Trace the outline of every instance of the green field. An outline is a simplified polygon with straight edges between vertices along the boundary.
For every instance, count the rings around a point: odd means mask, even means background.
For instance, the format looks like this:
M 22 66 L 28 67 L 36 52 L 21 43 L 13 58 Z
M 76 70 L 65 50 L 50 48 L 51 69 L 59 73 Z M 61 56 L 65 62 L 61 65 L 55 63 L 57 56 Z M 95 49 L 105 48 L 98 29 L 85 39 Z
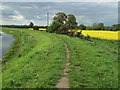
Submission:
M 65 66 L 66 60 L 66 50 L 64 46 L 65 42 L 70 52 L 70 58 L 69 62 L 70 62 L 68 74 L 67 76 L 69 80 L 69 87 L 72 88 L 117 88 L 118 86 L 118 41 L 113 41 L 97 39 L 90 38 L 89 40 L 83 40 L 78 38 L 66 36 L 67 35 L 60 35 L 49 33 L 42 31 L 36 31 L 21 29 L 13 29 L 3 28 L 3 32 L 5 32 L 14 36 L 15 40 L 9 49 L 6 53 L 3 58 L 2 75 L 2 84 L 3 88 L 55 88 L 58 81 L 63 75 L 63 70 Z

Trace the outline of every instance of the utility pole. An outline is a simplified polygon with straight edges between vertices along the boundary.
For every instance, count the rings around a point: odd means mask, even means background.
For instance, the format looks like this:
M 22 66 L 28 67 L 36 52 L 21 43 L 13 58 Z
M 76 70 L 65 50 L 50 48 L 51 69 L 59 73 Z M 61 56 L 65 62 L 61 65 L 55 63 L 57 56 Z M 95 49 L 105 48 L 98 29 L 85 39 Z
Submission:
M 47 13 L 47 28 L 49 25 L 49 13 Z

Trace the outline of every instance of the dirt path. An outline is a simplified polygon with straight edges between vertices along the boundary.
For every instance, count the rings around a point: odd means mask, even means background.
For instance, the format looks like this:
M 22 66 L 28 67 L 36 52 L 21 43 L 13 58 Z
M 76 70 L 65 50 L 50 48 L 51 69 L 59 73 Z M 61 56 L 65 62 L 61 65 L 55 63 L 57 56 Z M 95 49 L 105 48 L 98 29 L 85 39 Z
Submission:
M 70 63 L 69 61 L 70 55 L 69 50 L 66 43 L 64 41 L 64 46 L 66 50 L 66 60 L 65 67 L 63 71 L 63 75 L 59 80 L 56 86 L 56 88 L 69 88 L 69 80 L 67 76 L 67 72 L 69 71 L 69 67 Z

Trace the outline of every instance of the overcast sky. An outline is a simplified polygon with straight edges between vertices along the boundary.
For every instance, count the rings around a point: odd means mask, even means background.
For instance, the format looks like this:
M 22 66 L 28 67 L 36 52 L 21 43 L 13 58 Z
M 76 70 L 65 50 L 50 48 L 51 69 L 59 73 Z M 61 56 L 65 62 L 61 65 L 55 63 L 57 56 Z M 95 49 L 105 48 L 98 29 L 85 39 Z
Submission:
M 46 14 L 49 13 L 50 13 L 50 22 L 51 22 L 53 17 L 56 13 L 62 11 L 60 12 L 65 12 L 67 14 L 74 14 L 76 17 L 78 24 L 92 25 L 94 23 L 102 22 L 107 26 L 109 26 L 113 24 L 117 24 L 118 22 L 118 2 L 73 2 L 75 3 L 71 2 L 2 2 L 2 5 L 0 5 L 0 8 L 2 12 L 2 16 L 0 20 L 2 20 L 2 24 L 26 24 L 28 25 L 30 21 L 37 25 L 46 25 L 46 21 L 47 17 Z M 36 0 L 31 0 L 34 1 Z

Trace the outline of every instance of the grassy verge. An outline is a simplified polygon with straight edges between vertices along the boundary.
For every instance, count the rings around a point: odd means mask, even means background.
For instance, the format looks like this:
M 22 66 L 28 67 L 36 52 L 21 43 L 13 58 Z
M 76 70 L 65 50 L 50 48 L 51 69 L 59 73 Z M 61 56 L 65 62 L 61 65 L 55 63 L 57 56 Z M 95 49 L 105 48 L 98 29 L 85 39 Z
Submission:
M 60 77 L 61 77 L 64 66 L 66 59 L 66 54 L 63 42 L 59 39 L 65 40 L 63 41 L 67 44 L 70 51 L 70 71 L 68 72 L 69 82 L 71 88 L 114 88 L 118 87 L 118 42 L 116 41 L 111 41 L 91 38 L 89 41 L 62 35 L 53 34 L 44 32 L 27 30 L 23 29 L 6 29 L 6 28 L 2 30 L 9 33 L 11 33 L 16 39 L 16 44 L 14 40 L 13 46 L 7 51 L 7 52 L 4 57 L 4 61 L 8 61 L 2 66 L 3 75 L 2 80 L 3 78 L 2 86 L 3 84 L 3 88 L 54 88 Z M 18 48 L 14 48 L 18 45 Z M 12 52 L 16 52 L 17 53 L 12 53 Z
M 56 84 L 62 73 L 60 72 L 63 70 L 65 59 L 65 51 L 63 45 L 58 39 L 54 38 L 52 38 L 52 35 L 44 32 L 36 31 L 32 31 L 16 29 L 13 31 L 10 29 L 4 29 L 2 30 L 10 33 L 10 32 L 14 32 L 13 35 L 19 34 L 21 39 L 20 38 L 20 42 L 18 41 L 20 45 L 20 48 L 18 52 L 15 56 L 10 59 L 8 58 L 4 60 L 7 60 L 7 63 L 4 64 L 2 68 L 3 73 L 2 75 L 3 83 L 2 81 L 3 88 L 18 88 L 16 87 L 23 88 L 45 88 L 49 87 L 50 88 L 55 87 Z M 9 49 L 7 53 L 6 53 L 4 57 L 8 56 L 11 54 Z M 12 46 L 16 46 L 16 43 L 15 45 Z M 16 37 L 19 35 L 15 36 Z
M 118 86 L 118 41 L 111 41 L 107 40 L 95 39 L 91 38 L 89 41 L 81 40 L 77 38 L 71 38 L 67 36 L 59 36 L 59 38 L 62 38 L 68 45 L 71 52 L 70 53 L 70 66 L 71 70 L 67 73 L 69 73 L 70 85 L 71 88 L 117 88 Z

